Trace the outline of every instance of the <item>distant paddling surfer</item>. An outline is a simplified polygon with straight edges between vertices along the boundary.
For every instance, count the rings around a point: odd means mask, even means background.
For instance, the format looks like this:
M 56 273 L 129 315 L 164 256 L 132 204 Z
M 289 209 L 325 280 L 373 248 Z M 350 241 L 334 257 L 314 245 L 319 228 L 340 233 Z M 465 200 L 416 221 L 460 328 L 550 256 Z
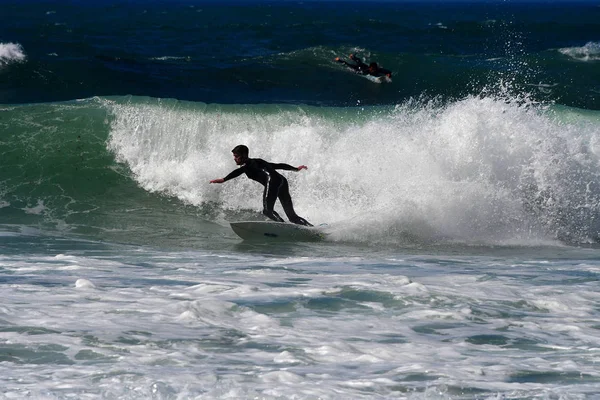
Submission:
M 391 71 L 390 71 L 379 66 L 376 62 L 372 62 L 368 65 L 364 63 L 361 59 L 357 57 L 353 54 L 350 54 L 349 57 L 354 63 L 349 63 L 337 57 L 333 60 L 343 64 L 357 73 L 363 75 L 371 75 L 377 77 L 386 76 L 391 79 L 392 75 Z
M 297 168 L 284 163 L 270 163 L 258 158 L 249 158 L 249 150 L 247 146 L 243 145 L 238 145 L 232 150 L 234 161 L 241 167 L 231 172 L 224 178 L 213 179 L 209 183 L 223 183 L 239 176 L 243 173 L 249 178 L 260 183 L 264 186 L 263 199 L 263 214 L 272 220 L 279 222 L 285 222 L 273 208 L 278 197 L 290 222 L 301 225 L 312 226 L 309 222 L 296 214 L 293 208 L 292 200 L 289 192 L 289 188 L 287 179 L 276 171 L 278 169 L 296 171 L 307 169 L 307 166 L 301 165 Z

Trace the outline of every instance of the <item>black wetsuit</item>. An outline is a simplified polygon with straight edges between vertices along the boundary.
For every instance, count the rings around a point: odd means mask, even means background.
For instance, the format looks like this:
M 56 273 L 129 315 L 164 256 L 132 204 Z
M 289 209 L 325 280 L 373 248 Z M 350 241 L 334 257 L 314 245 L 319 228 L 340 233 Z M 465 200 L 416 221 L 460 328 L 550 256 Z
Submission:
M 355 64 L 351 64 L 344 60 L 338 60 L 338 62 L 342 63 L 356 72 L 364 75 L 368 74 L 369 68 L 368 64 L 363 63 L 361 59 L 355 56 L 351 56 L 351 60 L 355 62 Z
M 302 225 L 312 226 L 309 222 L 296 214 L 293 208 L 292 200 L 289 191 L 289 187 L 287 179 L 276 171 L 276 169 L 299 171 L 296 167 L 283 163 L 270 163 L 258 158 L 248 158 L 243 166 L 231 172 L 223 179 L 226 181 L 237 177 L 244 173 L 249 178 L 260 183 L 264 186 L 263 201 L 263 214 L 274 221 L 285 222 L 273 208 L 278 197 L 288 218 L 291 222 Z
M 371 72 L 368 65 L 364 63 L 361 59 L 353 55 L 351 55 L 350 59 L 356 63 L 354 64 L 349 63 L 344 60 L 339 59 L 338 62 L 342 63 L 348 67 L 352 69 L 357 73 L 364 75 L 372 75 L 376 77 L 381 77 L 379 76 L 387 75 L 391 76 L 391 71 L 377 66 L 377 70 L 375 72 Z

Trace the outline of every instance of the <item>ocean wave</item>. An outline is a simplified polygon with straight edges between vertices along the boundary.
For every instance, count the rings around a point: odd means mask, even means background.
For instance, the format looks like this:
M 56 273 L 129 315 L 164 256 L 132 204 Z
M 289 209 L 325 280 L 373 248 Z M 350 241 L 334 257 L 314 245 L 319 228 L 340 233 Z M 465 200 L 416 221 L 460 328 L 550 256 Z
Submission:
M 587 42 L 584 46 L 578 47 L 573 47 L 563 48 L 559 49 L 559 52 L 575 60 L 585 62 L 596 61 L 600 60 L 600 42 Z
M 178 61 L 180 60 L 189 61 L 191 60 L 191 57 L 187 56 L 161 56 L 157 57 L 151 57 L 148 59 L 155 61 L 169 61 L 173 60 Z
M 167 102 L 116 104 L 108 145 L 120 161 L 128 165 L 140 186 L 151 192 L 164 193 L 200 207 L 208 203 L 219 204 L 223 212 L 259 207 L 261 191 L 250 180 L 240 179 L 222 186 L 207 185 L 208 180 L 223 176 L 235 168 L 230 151 L 236 144 L 247 144 L 254 156 L 277 162 L 309 165 L 308 173 L 288 174 L 297 211 L 313 222 L 325 222 L 344 227 L 334 238 L 369 242 L 406 240 L 511 243 L 556 239 L 568 242 L 595 242 L 599 237 L 600 227 L 593 221 L 600 220 L 600 167 L 598 160 L 598 113 L 582 115 L 573 109 L 552 108 L 503 99 L 468 97 L 448 104 L 432 102 L 410 101 L 394 107 L 326 108 L 275 105 L 229 106 Z
M 21 45 L 17 43 L 0 43 L 0 67 L 13 63 L 23 62 L 27 59 L 24 51 Z
M 262 189 L 254 182 L 241 177 L 224 185 L 208 185 L 209 180 L 224 176 L 236 167 L 230 151 L 237 144 L 248 144 L 252 156 L 275 162 L 309 165 L 308 171 L 286 172 L 297 212 L 315 224 L 327 223 L 333 228 L 332 241 L 390 244 L 406 243 L 527 244 L 556 240 L 566 243 L 598 243 L 600 239 L 600 112 L 559 106 L 549 106 L 490 96 L 471 97 L 447 102 L 414 99 L 394 106 L 360 107 L 323 107 L 277 104 L 212 104 L 130 96 L 88 99 L 75 102 L 14 106 L 5 112 L 6 129 L 0 152 L 9 155 L 0 173 L 0 217 L 18 223 L 43 223 L 67 229 L 108 232 L 144 229 L 140 222 L 152 215 L 158 231 L 175 231 L 191 212 L 215 224 L 260 214 Z

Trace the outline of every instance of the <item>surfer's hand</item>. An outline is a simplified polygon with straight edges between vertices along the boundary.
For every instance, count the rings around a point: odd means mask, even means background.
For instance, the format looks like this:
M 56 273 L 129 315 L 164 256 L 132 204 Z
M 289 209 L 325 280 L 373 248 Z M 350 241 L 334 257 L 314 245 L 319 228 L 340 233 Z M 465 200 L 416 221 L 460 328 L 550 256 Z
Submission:
M 223 183 L 224 181 L 224 179 L 223 178 L 219 178 L 217 179 L 211 180 L 210 183 Z
M 299 171 L 303 169 L 307 169 L 307 166 L 303 165 L 299 165 L 301 166 L 297 167 L 297 171 Z

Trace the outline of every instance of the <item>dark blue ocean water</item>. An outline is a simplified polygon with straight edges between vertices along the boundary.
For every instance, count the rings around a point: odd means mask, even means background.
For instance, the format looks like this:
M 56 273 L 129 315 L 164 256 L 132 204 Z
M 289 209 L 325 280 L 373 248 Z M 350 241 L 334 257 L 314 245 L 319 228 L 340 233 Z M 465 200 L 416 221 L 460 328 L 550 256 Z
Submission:
M 436 2 L 397 1 L 378 2 L 310 1 L 230 1 L 220 2 L 188 1 L 3 1 L 0 16 L 0 102 L 5 104 L 59 101 L 110 95 L 133 95 L 227 104 L 282 103 L 339 106 L 361 104 L 395 104 L 411 97 L 424 95 L 455 98 L 497 89 L 502 82 L 518 93 L 528 92 L 536 99 L 589 109 L 600 109 L 600 73 L 598 67 L 600 56 L 600 9 L 595 2 L 526 2 L 514 1 Z M 336 56 L 345 56 L 355 52 L 369 61 L 377 61 L 395 74 L 393 84 L 378 88 L 331 61 Z M 9 53 L 8 44 L 18 45 L 16 52 Z

